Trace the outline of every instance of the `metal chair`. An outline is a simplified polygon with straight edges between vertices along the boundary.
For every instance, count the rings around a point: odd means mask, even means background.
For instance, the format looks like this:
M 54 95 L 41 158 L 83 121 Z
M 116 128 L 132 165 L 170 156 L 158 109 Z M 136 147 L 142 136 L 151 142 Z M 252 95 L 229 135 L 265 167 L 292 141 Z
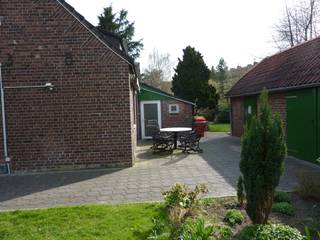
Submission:
M 161 151 L 170 151 L 171 153 L 173 152 L 174 144 L 174 139 L 172 134 L 168 133 L 160 132 L 160 129 L 153 134 L 153 146 L 151 147 L 154 153 Z
M 192 131 L 182 135 L 179 137 L 179 141 L 181 144 L 179 147 L 181 148 L 183 153 L 189 153 L 192 151 L 200 153 L 204 151 L 200 148 L 200 142 L 201 136 L 199 136 L 195 130 L 192 130 Z

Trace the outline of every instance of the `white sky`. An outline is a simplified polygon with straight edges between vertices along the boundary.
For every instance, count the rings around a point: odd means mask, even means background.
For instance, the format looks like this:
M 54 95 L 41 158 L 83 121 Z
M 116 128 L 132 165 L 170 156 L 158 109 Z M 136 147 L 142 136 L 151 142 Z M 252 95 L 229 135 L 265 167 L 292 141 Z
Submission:
M 273 28 L 283 13 L 285 5 L 285 0 L 156 0 L 83 0 L 67 0 L 76 10 L 86 17 L 87 20 L 96 25 L 98 21 L 97 17 L 102 11 L 102 9 L 112 3 L 114 10 L 118 12 L 121 8 L 128 10 L 128 19 L 135 22 L 136 33 L 135 33 L 136 39 L 143 38 L 144 48 L 140 58 L 142 69 L 147 66 L 149 54 L 156 48 L 163 53 L 169 53 L 171 57 L 171 61 L 176 65 L 178 57 L 182 58 L 182 49 L 189 45 L 193 46 L 202 53 L 208 66 L 216 66 L 220 57 L 222 57 L 226 60 L 229 67 L 234 67 L 251 63 L 255 60 L 259 61 L 264 57 L 274 53 L 278 50 L 272 40 Z M 287 0 L 289 3 L 295 0 Z

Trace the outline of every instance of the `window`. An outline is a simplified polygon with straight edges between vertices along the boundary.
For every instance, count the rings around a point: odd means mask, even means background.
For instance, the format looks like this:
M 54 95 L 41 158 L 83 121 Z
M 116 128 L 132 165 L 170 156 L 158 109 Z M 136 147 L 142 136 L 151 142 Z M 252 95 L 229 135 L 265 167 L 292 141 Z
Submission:
M 179 105 L 177 104 L 170 104 L 169 107 L 169 113 L 173 114 L 178 113 L 179 113 Z

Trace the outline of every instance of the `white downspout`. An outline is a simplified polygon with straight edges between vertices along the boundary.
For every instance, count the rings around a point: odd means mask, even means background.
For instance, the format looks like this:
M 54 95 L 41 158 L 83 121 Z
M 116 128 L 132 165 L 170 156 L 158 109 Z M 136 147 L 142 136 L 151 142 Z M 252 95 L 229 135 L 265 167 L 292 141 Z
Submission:
M 2 78 L 2 66 L 0 62 L 0 84 L 1 100 L 1 104 L 2 122 L 3 140 L 4 159 L 7 166 L 7 169 L 9 176 L 11 173 L 10 159 L 8 155 L 7 137 L 6 120 L 5 103 L 4 90 Z

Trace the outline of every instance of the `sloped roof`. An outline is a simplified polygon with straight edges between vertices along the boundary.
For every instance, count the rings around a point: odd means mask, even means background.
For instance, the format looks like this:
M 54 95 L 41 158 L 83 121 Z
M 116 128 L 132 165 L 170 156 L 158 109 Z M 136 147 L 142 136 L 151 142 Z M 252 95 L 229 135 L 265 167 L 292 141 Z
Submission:
M 303 88 L 315 86 L 320 86 L 320 37 L 314 39 L 288 49 L 272 56 L 266 58 L 254 67 L 237 82 L 225 96 L 232 97 L 256 94 L 260 92 L 264 87 L 271 91 L 280 91 L 288 89 Z
M 117 35 L 113 33 L 101 32 L 98 28 L 94 26 L 89 22 L 78 12 L 69 4 L 64 0 L 55 0 L 60 4 L 68 11 L 84 26 L 90 31 L 101 41 L 106 45 L 113 51 L 118 55 L 129 63 L 134 67 L 134 59 L 133 59 L 126 53 L 125 48 L 125 47 L 121 38 Z
M 183 102 L 188 104 L 193 105 L 195 106 L 196 104 L 192 102 L 185 100 L 163 91 L 159 89 L 149 85 L 145 83 L 140 83 L 140 85 L 141 89 L 146 91 L 149 92 L 161 95 L 169 98 L 172 99 Z

